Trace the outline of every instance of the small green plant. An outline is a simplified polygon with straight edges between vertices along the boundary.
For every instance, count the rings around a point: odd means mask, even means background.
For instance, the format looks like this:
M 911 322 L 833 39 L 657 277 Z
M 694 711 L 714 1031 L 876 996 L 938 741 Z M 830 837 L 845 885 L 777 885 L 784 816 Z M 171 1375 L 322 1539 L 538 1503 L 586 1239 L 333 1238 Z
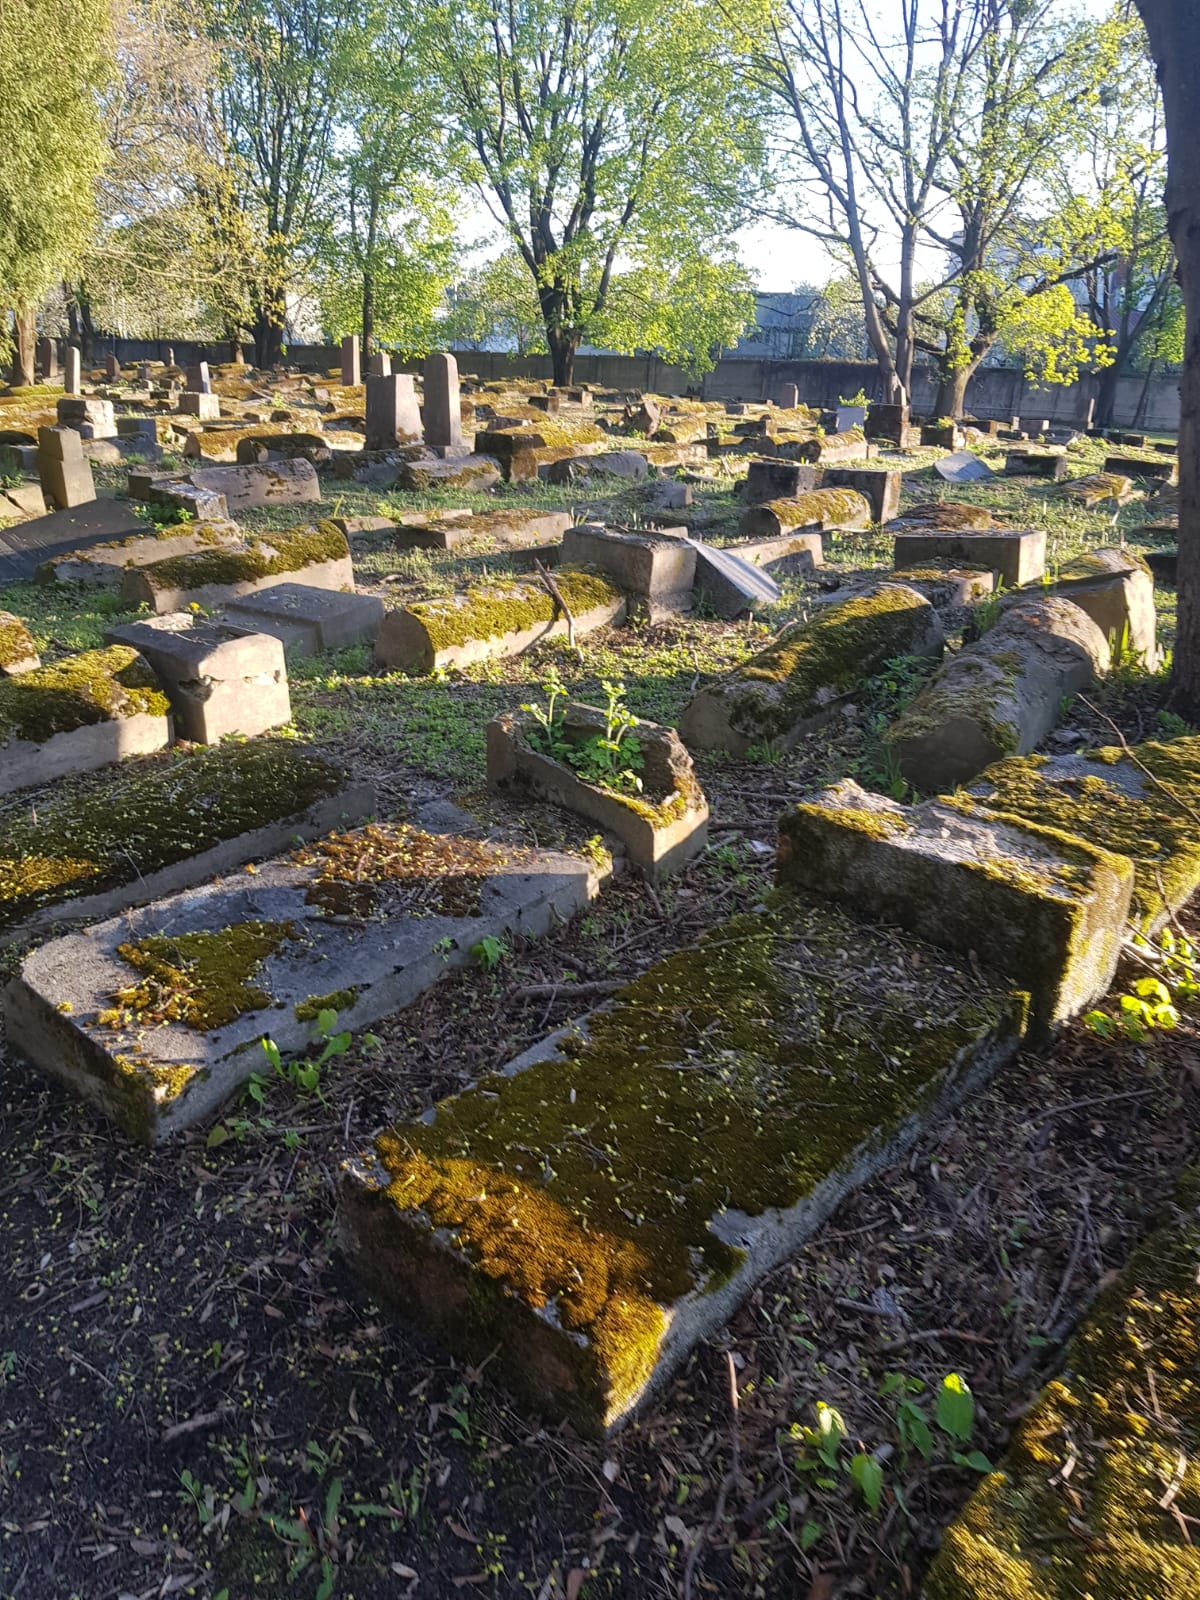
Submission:
M 1189 939 L 1166 928 L 1160 934 L 1157 948 L 1142 935 L 1135 935 L 1134 944 L 1145 960 L 1159 967 L 1160 976 L 1144 976 L 1133 983 L 1132 991 L 1118 995 L 1116 1012 L 1095 1008 L 1084 1015 L 1083 1023 L 1101 1038 L 1125 1038 L 1135 1043 L 1143 1041 L 1156 1031 L 1174 1029 L 1180 1020 L 1177 1002 L 1194 1001 L 1200 994 L 1200 957 Z
M 501 936 L 486 935 L 471 948 L 470 955 L 487 972 L 494 971 L 501 963 L 510 950 L 507 941 Z
M 839 395 L 839 404 L 843 406 L 862 407 L 867 407 L 870 403 L 865 393 L 864 389 L 861 387 L 853 397 L 848 397 Z
M 567 738 L 565 729 L 565 699 L 567 692 L 556 667 L 551 667 L 542 685 L 548 699 L 545 708 L 535 703 L 522 704 L 521 710 L 533 717 L 536 725 L 527 735 L 532 749 L 575 769 L 583 781 L 615 790 L 642 791 L 642 781 L 639 774 L 645 762 L 640 742 L 632 731 L 639 723 L 624 702 L 625 684 L 601 681 L 606 697 L 605 728 L 580 740 Z
M 268 1035 L 260 1041 L 274 1079 L 280 1080 L 303 1093 L 316 1093 L 322 1100 L 320 1086 L 323 1069 L 330 1060 L 346 1054 L 352 1042 L 350 1031 L 335 1032 L 338 1014 L 336 1010 L 328 1008 L 320 1011 L 314 1024 L 312 1042 L 321 1046 L 317 1054 L 285 1061 L 277 1045 Z M 259 1107 L 265 1103 L 267 1088 L 272 1079 L 266 1073 L 255 1073 L 247 1082 L 246 1093 Z
M 1177 713 L 1166 709 L 1159 709 L 1156 714 L 1156 721 L 1159 733 L 1167 740 L 1195 735 L 1196 730 L 1191 723 Z

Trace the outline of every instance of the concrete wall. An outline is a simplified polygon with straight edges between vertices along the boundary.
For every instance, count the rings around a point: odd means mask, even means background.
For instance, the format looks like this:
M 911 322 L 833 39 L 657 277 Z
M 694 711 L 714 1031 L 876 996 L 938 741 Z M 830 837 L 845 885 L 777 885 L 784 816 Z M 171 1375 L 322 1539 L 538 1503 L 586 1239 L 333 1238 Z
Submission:
M 870 398 L 883 399 L 882 387 L 875 364 L 835 361 L 780 361 L 727 357 L 698 384 L 677 367 L 651 356 L 628 357 L 608 354 L 580 354 L 575 363 L 575 381 L 600 389 L 682 395 L 692 392 L 708 399 L 758 401 L 773 398 L 784 383 L 796 383 L 801 402 L 824 409 L 834 409 L 842 395 L 850 396 L 863 389 Z M 980 369 L 967 388 L 967 411 L 982 418 L 1040 417 L 1053 422 L 1083 423 L 1089 398 L 1097 392 L 1098 380 L 1089 377 L 1072 386 L 1040 390 L 1027 382 L 1019 370 L 995 367 Z M 1117 386 L 1115 424 L 1171 433 L 1179 428 L 1178 377 L 1169 375 L 1150 381 L 1142 418 L 1136 417 L 1146 384 L 1143 377 L 1120 378 Z M 181 366 L 203 359 L 216 363 L 230 360 L 230 346 L 217 341 L 205 344 L 194 341 L 97 339 L 93 355 L 98 366 L 113 348 L 124 367 L 142 360 L 163 360 L 169 345 Z M 490 352 L 458 351 L 459 372 L 487 381 L 517 378 L 549 381 L 553 375 L 549 356 L 519 356 Z M 293 345 L 288 350 L 288 363 L 308 372 L 326 372 L 340 365 L 340 347 L 329 345 Z M 916 415 L 933 413 L 937 382 L 931 369 L 918 367 L 914 374 L 912 405 Z M 414 361 L 407 369 L 419 373 L 422 363 Z

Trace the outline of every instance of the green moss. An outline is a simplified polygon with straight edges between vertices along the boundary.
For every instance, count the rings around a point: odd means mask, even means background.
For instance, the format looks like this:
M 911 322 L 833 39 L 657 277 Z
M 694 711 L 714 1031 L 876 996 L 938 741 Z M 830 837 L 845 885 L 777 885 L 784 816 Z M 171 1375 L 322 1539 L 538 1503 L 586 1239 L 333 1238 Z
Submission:
M 1119 748 L 1090 752 L 1087 760 L 1126 770 L 1110 780 L 1096 773 L 1049 775 L 1044 758 L 1030 757 L 1010 759 L 988 768 L 972 791 L 990 806 L 1042 825 L 1056 828 L 1132 860 L 1135 866 L 1134 919 L 1144 930 L 1160 924 L 1168 908 L 1181 907 L 1200 884 L 1200 825 L 1195 821 L 1196 796 L 1200 791 L 1200 735 L 1176 740 L 1143 744 L 1134 749 L 1136 760 L 1158 783 L 1145 779 Z
M 1187 1530 L 1200 1516 L 1200 1325 L 1195 1288 L 1200 1274 L 1200 1213 L 1197 1209 L 1199 1168 L 1185 1175 L 1169 1219 L 1136 1250 L 1114 1284 L 1103 1295 L 1069 1349 L 1064 1376 L 1050 1384 L 1020 1426 L 1000 1471 L 988 1476 L 946 1535 L 925 1587 L 930 1600 L 1151 1600 L 1174 1600 L 1200 1593 L 1200 1550 Z
M 556 602 L 536 578 L 504 586 L 479 586 L 455 597 L 414 602 L 408 609 L 422 622 L 435 652 L 522 631 L 553 621 L 559 612 Z M 621 592 L 600 574 L 577 569 L 558 569 L 554 578 L 574 616 L 619 600 Z
M 756 741 L 783 738 L 803 719 L 820 714 L 827 705 L 850 692 L 894 657 L 911 653 L 931 632 L 932 611 L 927 601 L 900 583 L 880 585 L 872 591 L 840 603 L 819 606 L 810 620 L 791 625 L 770 645 L 711 690 L 730 705 L 730 722 L 737 732 Z
M 322 520 L 318 525 L 301 526 L 285 531 L 271 531 L 253 539 L 247 549 L 218 548 L 170 558 L 138 569 L 154 592 L 169 589 L 193 590 L 212 585 L 225 585 L 253 581 L 265 577 L 301 571 L 310 565 L 349 558 L 349 546 L 343 533 L 330 520 Z
M 249 1011 L 264 1009 L 272 1003 L 269 993 L 251 982 L 267 958 L 276 953 L 284 941 L 298 937 L 294 924 L 252 921 L 211 931 L 199 931 L 170 936 L 152 936 L 118 945 L 118 955 L 145 976 L 142 982 L 116 992 L 116 1015 L 110 1019 L 112 1026 L 123 1026 L 126 1018 L 138 1027 L 177 1022 L 201 1031 L 217 1030 Z
M 361 991 L 358 987 L 352 987 L 321 996 L 310 996 L 294 1007 L 294 1015 L 297 1021 L 316 1021 L 322 1011 L 332 1010 L 337 1013 L 347 1012 L 352 1009 Z
M 39 908 L 128 883 L 248 831 L 299 814 L 318 801 L 334 795 L 346 784 L 346 772 L 293 741 L 260 740 L 184 752 L 176 751 L 124 762 L 117 769 L 59 785 L 54 796 L 32 812 L 26 803 L 0 819 L 0 929 L 17 924 Z
M 37 657 L 37 649 L 31 634 L 23 621 L 9 612 L 0 611 L 0 672 Z
M 1058 584 L 1097 578 L 1111 578 L 1129 570 L 1140 570 L 1150 577 L 1150 569 L 1143 557 L 1131 549 L 1124 549 L 1107 547 L 1081 553 L 1059 567 L 1056 577 Z
M 966 502 L 948 501 L 922 502 L 908 508 L 892 526 L 901 529 L 933 529 L 949 532 L 980 531 L 995 530 L 998 526 L 991 512 L 986 508 Z
M 404 1212 L 420 1212 L 476 1264 L 478 1273 L 579 1336 L 579 1383 L 608 1416 L 621 1412 L 653 1366 L 668 1321 L 663 1308 L 687 1293 L 711 1291 L 737 1270 L 744 1254 L 710 1225 L 730 1211 L 758 1216 L 770 1207 L 792 1207 L 861 1145 L 884 1141 L 939 1085 L 945 1072 L 1007 1009 L 1002 996 L 954 973 L 937 956 L 938 983 L 914 1005 L 909 942 L 854 924 L 831 908 L 777 894 L 769 911 L 720 926 L 699 946 L 658 963 L 589 1021 L 587 1036 L 569 1035 L 550 1058 L 508 1077 L 495 1076 L 439 1108 L 432 1123 L 403 1125 L 380 1136 L 376 1151 L 390 1179 L 388 1198 Z
M 774 500 L 762 509 L 772 512 L 783 529 L 807 526 L 831 527 L 839 524 L 869 521 L 870 513 L 869 505 L 864 496 L 849 488 L 821 488 L 802 493 L 794 497 Z
M 115 644 L 104 649 L 88 651 L 13 678 L 0 680 L 0 744 L 18 741 L 43 743 L 54 735 L 87 726 L 138 715 L 167 716 L 170 707 L 151 670 L 133 648 Z
M 979 728 L 998 758 L 1017 753 L 1021 737 L 1014 696 L 1022 658 L 1017 652 L 1001 650 L 961 653 L 922 690 L 883 736 L 887 747 L 932 736 L 952 722 L 971 721 Z

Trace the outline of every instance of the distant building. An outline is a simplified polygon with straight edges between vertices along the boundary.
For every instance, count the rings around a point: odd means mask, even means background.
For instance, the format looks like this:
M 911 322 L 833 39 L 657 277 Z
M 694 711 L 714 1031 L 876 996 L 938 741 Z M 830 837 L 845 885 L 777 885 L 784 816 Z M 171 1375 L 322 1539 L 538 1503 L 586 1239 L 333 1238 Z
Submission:
M 732 357 L 777 360 L 802 359 L 807 353 L 813 321 L 821 303 L 821 294 L 809 291 L 779 292 L 756 292 L 756 327 L 743 336 L 729 353 Z

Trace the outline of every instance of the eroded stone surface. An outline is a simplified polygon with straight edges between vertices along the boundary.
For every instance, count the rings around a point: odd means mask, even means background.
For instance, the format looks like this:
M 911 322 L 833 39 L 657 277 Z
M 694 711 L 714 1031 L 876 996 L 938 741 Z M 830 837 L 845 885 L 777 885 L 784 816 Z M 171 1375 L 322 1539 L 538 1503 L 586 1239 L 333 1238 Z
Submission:
M 274 636 L 286 649 L 300 656 L 340 650 L 359 642 L 374 642 L 384 615 L 384 603 L 376 596 L 287 582 L 231 602 L 223 613 L 228 622 Z
M 285 1054 L 304 1050 L 311 1036 L 311 1002 L 336 998 L 339 1024 L 355 1031 L 409 1003 L 453 966 L 466 964 L 483 938 L 540 934 L 586 905 L 601 881 L 595 866 L 567 855 L 502 848 L 456 837 L 430 835 L 401 824 L 381 824 L 320 840 L 286 856 L 52 941 L 28 955 L 4 994 L 9 1044 L 102 1109 L 136 1139 L 153 1143 L 207 1115 L 264 1063 L 259 1041 L 268 1034 Z
M 661 1387 L 699 1341 L 721 1326 L 764 1274 L 794 1251 L 846 1194 L 908 1147 L 924 1119 L 938 1116 L 1012 1054 L 1021 1033 L 1022 1010 L 1002 988 L 907 937 L 851 922 L 841 912 L 782 894 L 769 911 L 718 926 L 701 944 L 662 961 L 619 993 L 610 1007 L 557 1034 L 421 1121 L 391 1127 L 344 1170 L 337 1236 L 354 1269 L 375 1296 L 428 1326 L 463 1360 L 494 1359 L 492 1371 L 527 1403 L 594 1435 L 617 1428 Z
M 1046 533 L 1041 530 L 1016 531 L 963 529 L 955 532 L 911 528 L 895 534 L 894 565 L 898 571 L 942 559 L 966 565 L 990 568 L 1005 587 L 1014 588 L 1040 579 L 1045 571 Z
M 646 614 L 652 623 L 670 614 L 690 610 L 697 563 L 697 548 L 683 538 L 649 531 L 615 532 L 595 523 L 571 527 L 563 533 L 560 560 L 565 565 L 591 566 L 605 572 L 630 599 L 632 608 Z
M 329 522 L 270 532 L 250 539 L 244 548 L 227 547 L 183 555 L 123 571 L 122 596 L 133 605 L 144 603 L 160 614 L 188 609 L 192 604 L 213 610 L 235 599 L 284 583 L 300 582 L 309 587 L 339 590 L 353 587 L 353 568 L 346 537 Z
M 279 640 L 265 633 L 252 633 L 212 620 L 197 620 L 191 612 L 119 625 L 106 631 L 107 642 L 131 645 L 148 661 L 169 698 L 178 736 L 199 744 L 215 744 L 230 734 L 253 737 L 291 721 L 290 697 L 283 647 Z

